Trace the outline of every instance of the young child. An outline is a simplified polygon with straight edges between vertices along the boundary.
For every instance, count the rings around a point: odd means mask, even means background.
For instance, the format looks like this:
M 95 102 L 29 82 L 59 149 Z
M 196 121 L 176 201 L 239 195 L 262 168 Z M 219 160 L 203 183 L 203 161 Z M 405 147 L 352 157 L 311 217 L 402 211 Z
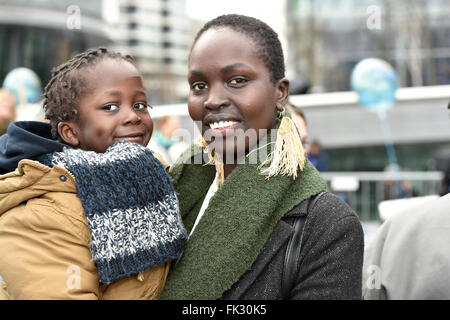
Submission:
M 202 145 L 206 149 L 192 147 L 171 168 L 170 172 L 176 180 L 175 188 L 179 194 L 180 209 L 189 237 L 183 256 L 171 270 L 161 298 L 168 299 L 354 299 L 361 299 L 361 276 L 363 253 L 363 233 L 358 217 L 353 210 L 336 196 L 330 193 L 322 193 L 326 188 L 325 182 L 314 167 L 307 161 L 296 129 L 283 111 L 289 96 L 289 82 L 285 77 L 283 52 L 276 33 L 264 23 L 254 18 L 238 15 L 224 15 L 210 21 L 198 32 L 189 56 L 188 80 L 191 87 L 188 100 L 189 115 L 198 125 L 203 137 Z M 306 217 L 303 233 L 295 227 L 302 217 Z M 239 144 L 240 134 L 246 132 L 250 138 Z M 214 165 L 197 164 L 197 159 L 210 160 Z M 319 194 L 314 206 L 308 209 L 310 199 Z M 258 161 L 253 162 L 253 154 L 262 155 Z M 294 257 L 291 263 L 285 264 L 285 258 Z M 297 241 L 289 242 L 296 235 Z M 246 156 L 242 162 L 241 154 Z
M 165 283 L 170 261 L 179 258 L 188 237 L 179 216 L 178 201 L 164 167 L 146 147 L 153 129 L 141 76 L 130 57 L 99 48 L 89 50 L 76 56 L 54 70 L 44 93 L 44 107 L 49 124 L 37 122 L 15 122 L 8 127 L 8 134 L 0 137 L 0 166 L 4 175 L 0 176 L 0 274 L 3 278 L 0 297 L 14 299 L 157 299 Z

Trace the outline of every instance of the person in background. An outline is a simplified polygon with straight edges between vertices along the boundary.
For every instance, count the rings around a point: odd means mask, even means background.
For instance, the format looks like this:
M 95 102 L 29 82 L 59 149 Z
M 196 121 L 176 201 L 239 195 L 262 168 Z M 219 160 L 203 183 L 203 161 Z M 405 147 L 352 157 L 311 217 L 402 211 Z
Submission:
M 308 155 L 308 159 L 315 165 L 319 164 L 317 160 L 314 156 L 310 156 L 311 146 L 308 139 L 308 135 L 306 118 L 302 110 L 297 107 L 290 102 L 286 106 L 286 110 L 292 115 L 292 119 L 295 123 L 301 134 L 302 143 L 306 154 Z M 348 203 L 348 195 L 343 192 L 335 192 L 336 195 L 341 198 L 344 202 Z M 320 164 L 319 168 L 322 169 L 318 171 L 327 171 L 323 169 L 324 165 Z M 327 168 L 328 166 L 324 166 Z
M 315 140 L 311 142 L 311 143 L 309 151 L 308 158 L 311 162 L 317 169 L 317 170 L 321 172 L 324 171 L 328 171 L 328 156 L 325 151 L 322 150 L 321 145 L 318 141 Z
M 155 124 L 155 131 L 152 138 L 147 146 L 148 148 L 162 156 L 167 163 L 172 164 L 177 157 L 182 153 L 173 147 L 178 146 L 180 139 L 173 134 L 180 128 L 180 118 L 177 116 L 162 116 L 164 117 L 157 118 Z
M 399 180 L 385 180 L 383 183 L 383 188 L 384 200 L 389 200 L 407 198 L 420 196 L 417 191 L 411 181 L 407 180 L 397 181 Z M 388 164 L 384 169 L 385 172 L 389 172 L 393 173 L 408 169 L 401 168 L 398 164 Z
M 0 89 L 0 135 L 7 133 L 7 128 L 10 122 L 14 121 L 16 116 L 16 100 L 13 94 L 3 89 Z
M 412 208 L 391 215 L 378 229 L 365 248 L 364 257 L 362 289 L 364 300 L 436 300 L 440 299 L 450 300 L 450 193 L 438 198 L 427 201 Z
M 286 109 L 291 115 L 292 119 L 296 125 L 300 132 L 301 140 L 302 140 L 303 148 L 306 154 L 309 154 L 310 150 L 310 147 L 308 137 L 307 123 L 306 118 L 302 110 L 297 107 L 290 102 L 289 101 L 286 105 Z
M 304 150 L 308 156 L 309 161 L 320 171 L 328 171 L 328 157 L 326 153 L 321 150 L 321 146 L 318 141 L 314 141 L 310 144 L 308 137 L 307 123 L 306 118 L 303 112 L 297 107 L 290 102 L 286 106 L 286 110 L 290 113 L 293 120 L 300 132 L 301 137 Z
M 367 300 L 425 300 L 450 299 L 450 256 L 449 252 L 450 238 L 450 194 L 431 200 L 412 208 L 391 215 L 379 228 L 366 246 L 364 255 L 363 278 L 363 298 Z

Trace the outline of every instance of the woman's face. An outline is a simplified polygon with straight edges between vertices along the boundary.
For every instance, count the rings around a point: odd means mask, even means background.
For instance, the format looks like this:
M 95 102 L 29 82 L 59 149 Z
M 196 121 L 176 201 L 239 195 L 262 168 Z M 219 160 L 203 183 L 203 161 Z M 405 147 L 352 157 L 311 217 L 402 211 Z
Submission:
M 188 80 L 190 85 L 190 91 L 188 99 L 188 107 L 191 118 L 196 122 L 205 140 L 210 145 L 214 140 L 214 149 L 221 154 L 225 162 L 225 151 L 228 160 L 236 158 L 236 154 L 246 153 L 266 131 L 274 126 L 276 119 L 276 112 L 277 104 L 283 107 L 287 99 L 289 82 L 284 77 L 274 85 L 270 78 L 270 73 L 263 61 L 257 54 L 256 48 L 251 39 L 245 35 L 228 28 L 208 29 L 197 41 L 191 51 L 189 62 Z M 228 157 L 230 153 L 235 156 Z

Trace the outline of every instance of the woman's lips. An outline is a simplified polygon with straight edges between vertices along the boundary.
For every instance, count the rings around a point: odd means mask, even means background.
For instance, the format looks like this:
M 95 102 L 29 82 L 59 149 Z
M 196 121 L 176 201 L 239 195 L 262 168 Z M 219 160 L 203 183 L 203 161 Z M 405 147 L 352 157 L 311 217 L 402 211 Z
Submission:
M 239 126 L 239 122 L 232 120 L 228 120 L 230 121 L 222 121 L 212 122 L 206 125 L 206 129 L 209 130 L 212 135 L 225 135 Z

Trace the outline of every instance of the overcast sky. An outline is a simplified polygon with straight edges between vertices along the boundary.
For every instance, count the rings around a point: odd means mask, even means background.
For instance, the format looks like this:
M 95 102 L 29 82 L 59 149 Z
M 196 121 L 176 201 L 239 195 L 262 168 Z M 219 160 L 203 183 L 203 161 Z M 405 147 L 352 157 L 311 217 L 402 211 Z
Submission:
M 197 0 L 186 0 L 186 8 L 188 16 L 197 19 L 206 21 L 223 14 L 231 13 L 235 13 L 252 16 L 261 20 L 267 23 L 278 33 L 283 32 L 283 27 L 284 15 L 283 13 L 285 1 L 279 0 Z

